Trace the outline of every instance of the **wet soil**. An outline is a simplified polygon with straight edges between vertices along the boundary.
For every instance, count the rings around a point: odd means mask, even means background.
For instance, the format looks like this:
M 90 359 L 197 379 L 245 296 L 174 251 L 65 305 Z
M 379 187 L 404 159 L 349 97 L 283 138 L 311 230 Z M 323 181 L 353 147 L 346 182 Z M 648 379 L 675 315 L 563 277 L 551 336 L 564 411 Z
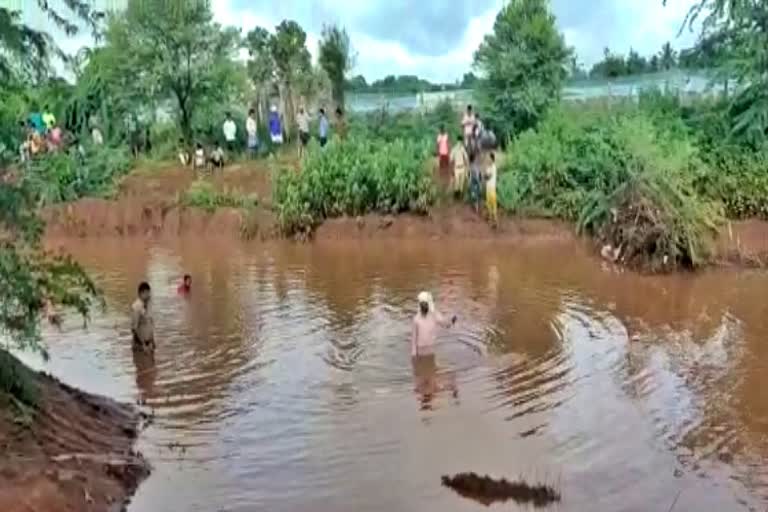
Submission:
M 212 175 L 205 175 L 217 189 L 258 195 L 259 206 L 250 211 L 232 208 L 219 208 L 214 212 L 181 206 L 178 199 L 197 177 L 191 169 L 172 164 L 142 164 L 123 180 L 114 199 L 85 198 L 75 202 L 47 208 L 42 214 L 47 224 L 47 236 L 55 238 L 76 237 L 80 238 L 127 237 L 175 237 L 188 235 L 269 240 L 281 237 L 275 216 L 271 209 L 271 170 L 277 167 L 296 165 L 292 155 L 285 155 L 276 159 L 237 162 Z M 571 225 L 556 220 L 502 216 L 498 227 L 493 228 L 467 205 L 442 200 L 427 216 L 407 214 L 391 216 L 372 214 L 359 217 L 345 217 L 326 220 L 312 235 L 313 240 L 420 239 L 443 239 L 454 238 L 510 240 L 515 242 L 536 244 L 577 238 Z M 716 262 L 723 265 L 762 266 L 768 261 L 768 222 L 760 220 L 733 221 L 723 227 L 717 242 Z
M 0 416 L 0 510 L 18 512 L 47 512 L 122 511 L 140 483 L 149 473 L 149 466 L 142 456 L 133 450 L 139 426 L 139 415 L 134 409 L 106 398 L 89 394 L 70 387 L 49 376 L 20 367 L 19 371 L 28 373 L 27 379 L 39 388 L 40 402 L 35 409 L 13 404 L 8 397 L 1 397 Z

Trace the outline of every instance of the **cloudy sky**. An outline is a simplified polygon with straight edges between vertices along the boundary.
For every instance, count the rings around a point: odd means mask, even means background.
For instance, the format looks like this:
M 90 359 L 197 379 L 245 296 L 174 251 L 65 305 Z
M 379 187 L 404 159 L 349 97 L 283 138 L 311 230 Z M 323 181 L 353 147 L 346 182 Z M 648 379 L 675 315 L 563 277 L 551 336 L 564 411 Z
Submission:
M 434 81 L 454 81 L 470 69 L 473 53 L 487 33 L 492 30 L 494 18 L 506 0 L 211 0 L 216 20 L 223 24 L 237 26 L 247 31 L 257 25 L 272 28 L 284 19 L 293 19 L 300 23 L 308 33 L 308 46 L 314 56 L 317 51 L 317 41 L 324 23 L 339 23 L 348 29 L 357 58 L 353 74 L 362 74 L 370 81 L 392 74 L 416 74 Z M 679 28 L 687 10 L 697 0 L 669 0 L 666 8 L 660 0 L 551 0 L 558 23 L 569 45 L 575 47 L 581 61 L 588 66 L 600 58 L 604 47 L 625 52 L 631 47 L 646 55 L 656 52 L 664 42 L 670 41 L 675 48 L 688 47 L 696 38 L 687 31 L 678 37 Z M 71 51 L 88 42 L 84 35 L 72 40 L 62 41 L 62 46 Z M 122 0 L 99 0 L 118 3 Z M 28 20 L 31 13 L 25 13 Z

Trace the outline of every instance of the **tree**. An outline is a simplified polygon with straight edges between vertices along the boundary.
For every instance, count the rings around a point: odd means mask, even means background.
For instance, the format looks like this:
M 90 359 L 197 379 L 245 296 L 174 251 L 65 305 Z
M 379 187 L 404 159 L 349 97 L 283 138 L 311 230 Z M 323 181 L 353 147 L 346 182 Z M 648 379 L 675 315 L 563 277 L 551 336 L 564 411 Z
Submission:
M 322 30 L 322 37 L 319 44 L 319 64 L 325 70 L 332 87 L 332 96 L 338 106 L 344 107 L 345 75 L 353 68 L 354 60 L 349 37 L 346 30 L 335 25 L 325 25 Z
M 476 86 L 477 76 L 471 71 L 464 74 L 460 86 L 463 89 L 472 89 Z
M 660 60 L 658 55 L 654 54 L 655 55 L 652 55 L 649 61 L 649 67 L 651 72 L 658 72 L 660 68 Z
M 276 74 L 280 92 L 285 108 L 285 114 L 288 120 L 285 127 L 290 136 L 293 129 L 295 114 L 294 98 L 296 82 L 301 75 L 311 70 L 310 54 L 306 47 L 306 34 L 299 24 L 290 20 L 284 20 L 276 28 L 275 33 L 270 39 L 270 51 L 275 64 Z
M 260 125 L 263 125 L 268 106 L 266 104 L 270 97 L 276 76 L 275 64 L 272 56 L 270 42 L 272 36 L 264 27 L 257 27 L 248 33 L 245 39 L 245 46 L 249 54 L 249 59 L 247 63 L 247 71 L 255 90 L 255 102 L 257 106 L 257 113 Z
M 233 58 L 239 43 L 239 31 L 230 28 L 224 29 L 213 21 L 208 0 L 129 0 L 126 11 L 112 18 L 106 33 L 106 48 L 117 76 L 122 77 L 127 86 L 150 100 L 161 102 L 174 98 L 179 126 L 186 141 L 191 143 L 193 121 L 196 111 L 205 103 L 226 102 L 237 86 L 232 77 L 239 76 Z
M 363 92 L 368 89 L 369 86 L 364 76 L 358 75 L 346 81 L 346 88 L 348 91 L 359 92 Z
M 718 68 L 713 80 L 724 83 L 735 82 L 735 93 L 729 97 L 729 113 L 733 136 L 749 143 L 758 148 L 764 147 L 768 140 L 768 61 L 765 57 L 765 52 L 768 47 L 768 2 L 750 0 L 698 0 L 689 12 L 681 28 L 692 28 L 701 16 L 701 30 L 697 46 L 702 56 L 706 56 L 707 63 Z
M 56 54 L 66 60 L 66 56 L 61 53 L 54 39 L 46 33 L 35 30 L 21 23 L 20 12 L 4 7 L 0 7 L 0 79 L 6 83 L 15 75 L 20 74 L 21 78 L 39 80 L 50 73 L 50 56 Z M 94 35 L 98 35 L 98 23 L 103 17 L 103 13 L 95 10 L 86 2 L 79 0 L 64 0 L 53 8 L 47 0 L 37 0 L 35 5 L 56 25 L 68 35 L 76 35 L 80 30 L 78 22 L 85 25 L 93 30 Z
M 661 68 L 665 70 L 669 70 L 675 67 L 677 62 L 676 53 L 669 42 L 666 42 L 662 47 L 659 58 Z
M 626 70 L 628 75 L 635 75 L 645 73 L 647 70 L 648 65 L 646 59 L 638 54 L 634 49 L 630 49 L 626 62 Z
M 474 56 L 474 66 L 481 74 L 476 93 L 480 109 L 487 124 L 493 128 L 502 141 L 521 131 L 534 127 L 551 105 L 559 101 L 567 73 L 567 68 L 571 53 L 557 27 L 554 15 L 550 12 L 548 0 L 512 0 L 505 5 L 497 16 L 492 33 L 486 36 Z
M 612 53 L 609 48 L 605 47 L 604 50 L 604 55 L 603 60 L 595 64 L 590 71 L 590 75 L 594 77 L 609 78 L 615 78 L 627 75 L 628 73 L 627 63 L 622 55 Z
M 0 332 L 6 340 L 0 351 L 0 392 L 9 393 L 24 402 L 29 403 L 34 399 L 33 391 L 25 385 L 16 372 L 17 361 L 4 352 L 14 347 L 45 352 L 40 343 L 39 319 L 46 304 L 74 308 L 85 316 L 100 295 L 94 284 L 84 271 L 69 256 L 46 253 L 41 248 L 42 223 L 34 212 L 36 198 L 25 182 L 4 179 L 0 184 L 0 283 L 3 293 L 0 303 Z

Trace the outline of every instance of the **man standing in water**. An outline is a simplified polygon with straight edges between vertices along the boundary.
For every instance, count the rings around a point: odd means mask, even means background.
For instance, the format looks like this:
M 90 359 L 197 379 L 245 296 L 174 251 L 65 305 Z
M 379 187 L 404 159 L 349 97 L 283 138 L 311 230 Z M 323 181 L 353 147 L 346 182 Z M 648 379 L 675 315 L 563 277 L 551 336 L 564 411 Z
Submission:
M 434 348 L 436 340 L 437 328 L 440 327 L 448 328 L 452 326 L 456 323 L 457 319 L 455 315 L 449 320 L 445 319 L 435 308 L 432 296 L 429 292 L 423 291 L 418 295 L 419 311 L 414 317 L 413 324 L 411 346 L 411 354 L 413 358 L 418 358 L 424 356 L 434 357 Z
M 440 313 L 435 310 L 433 299 L 429 292 L 421 292 L 418 296 L 419 310 L 413 321 L 411 348 L 412 363 L 416 382 L 416 391 L 422 395 L 422 408 L 428 408 L 432 397 L 440 388 L 437 381 L 437 366 L 435 356 L 435 350 L 437 327 L 443 327 L 448 328 L 455 324 L 457 319 L 455 315 L 450 320 L 446 320 Z
M 154 333 L 154 325 L 152 316 L 149 307 L 151 296 L 151 290 L 150 285 L 146 282 L 142 282 L 138 287 L 138 297 L 132 306 L 132 316 L 131 327 L 133 338 L 133 343 L 134 349 L 141 350 L 147 352 L 153 352 L 155 348 Z

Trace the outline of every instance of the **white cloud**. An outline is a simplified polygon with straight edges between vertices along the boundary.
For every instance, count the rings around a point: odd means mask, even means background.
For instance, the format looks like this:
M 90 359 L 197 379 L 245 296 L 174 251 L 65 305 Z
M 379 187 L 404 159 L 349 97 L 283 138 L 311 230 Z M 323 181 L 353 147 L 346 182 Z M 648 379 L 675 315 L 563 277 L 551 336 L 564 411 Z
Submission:
M 223 25 L 239 27 L 245 33 L 259 25 L 271 30 L 284 18 L 297 20 L 307 29 L 307 46 L 316 62 L 320 28 L 324 22 L 338 22 L 346 27 L 357 55 L 356 67 L 352 74 L 362 74 L 370 81 L 392 74 L 415 74 L 433 81 L 452 82 L 471 69 L 473 55 L 486 33 L 491 32 L 496 15 L 507 0 L 491 0 L 491 7 L 480 14 L 468 19 L 462 34 L 456 34 L 456 44 L 450 44 L 444 53 L 427 47 L 428 56 L 413 50 L 405 40 L 376 37 L 363 28 L 363 21 L 375 17 L 382 4 L 375 0 L 352 2 L 344 0 L 283 0 L 279 3 L 250 0 L 211 0 L 215 20 Z M 660 0 L 553 0 L 555 14 L 568 44 L 575 47 L 581 61 L 588 66 L 600 59 L 606 46 L 617 52 L 627 52 L 631 46 L 643 56 L 657 52 L 665 41 L 670 41 L 677 49 L 690 46 L 696 37 L 687 31 L 678 39 L 678 32 L 687 11 L 698 0 L 670 0 L 665 8 Z M 83 32 L 74 37 L 67 37 L 35 8 L 24 10 L 24 20 L 35 28 L 49 30 L 66 53 L 74 53 L 83 46 L 94 44 L 90 34 Z M 456 14 L 460 16 L 459 1 L 455 4 L 446 5 L 447 10 L 456 7 Z M 382 19 L 382 23 L 397 23 L 397 20 Z M 424 26 L 427 36 L 434 27 Z

